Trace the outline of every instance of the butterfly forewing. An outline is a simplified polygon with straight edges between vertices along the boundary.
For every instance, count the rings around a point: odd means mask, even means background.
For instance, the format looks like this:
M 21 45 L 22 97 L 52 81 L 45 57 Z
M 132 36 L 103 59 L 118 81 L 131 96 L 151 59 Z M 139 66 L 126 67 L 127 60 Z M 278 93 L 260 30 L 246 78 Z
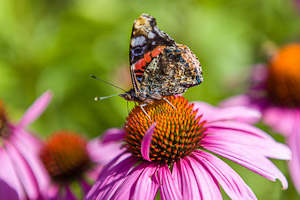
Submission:
M 140 84 L 142 81 L 143 76 L 148 64 L 152 61 L 152 59 L 159 55 L 162 49 L 168 46 L 174 46 L 175 44 L 174 40 L 165 33 L 158 28 L 156 22 L 155 18 L 147 14 L 142 14 L 139 18 L 135 20 L 132 31 L 131 39 L 130 44 L 130 63 L 131 67 L 130 68 L 133 85 L 136 92 L 140 91 Z
M 149 103 L 150 103 L 156 100 L 160 100 L 165 96 L 167 96 L 184 93 L 188 88 L 199 84 L 203 81 L 202 76 L 202 71 L 200 63 L 197 58 L 188 47 L 178 44 L 167 34 L 162 31 L 157 27 L 155 18 L 147 14 L 142 14 L 134 23 L 130 43 L 130 70 L 132 79 L 133 87 L 126 95 L 121 95 L 124 99 Z
M 174 46 L 175 44 L 174 40 L 167 34 L 160 30 L 157 26 L 155 18 L 147 14 L 142 14 L 139 18 L 135 20 L 133 27 L 132 32 L 130 43 L 130 54 L 129 52 L 130 60 L 130 65 L 134 64 L 140 59 L 144 58 L 144 55 L 149 52 L 153 51 L 156 47 L 161 46 Z

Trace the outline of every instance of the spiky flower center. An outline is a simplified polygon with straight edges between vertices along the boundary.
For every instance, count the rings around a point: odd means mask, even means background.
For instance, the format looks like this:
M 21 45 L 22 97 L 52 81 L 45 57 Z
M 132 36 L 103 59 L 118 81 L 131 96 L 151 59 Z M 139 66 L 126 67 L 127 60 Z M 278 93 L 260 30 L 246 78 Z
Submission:
M 287 107 L 300 107 L 300 44 L 292 44 L 285 46 L 281 49 L 278 52 L 275 56 L 273 56 L 269 64 L 269 72 L 267 80 L 267 93 L 269 98 L 276 104 Z
M 7 124 L 6 111 L 4 106 L 1 100 L 0 101 L 0 145 L 1 147 L 2 140 L 3 138 L 7 138 L 9 136 L 10 132 L 9 128 Z
M 158 101 L 152 104 L 149 104 L 144 107 L 145 112 L 137 105 L 130 113 L 124 126 L 125 134 L 125 146 L 127 150 L 137 157 L 142 159 L 141 150 L 141 143 L 144 135 L 150 126 L 155 122 L 157 123 L 153 133 L 150 151 L 150 159 L 153 161 L 171 164 L 188 155 L 195 149 L 200 147 L 201 140 L 205 135 L 205 130 L 204 126 L 206 122 L 200 122 L 200 117 L 195 118 L 197 111 L 193 110 L 193 104 L 188 104 L 188 101 L 183 97 L 178 97 L 172 96 L 166 98 L 170 103 L 164 100 Z M 149 116 L 149 117 L 144 113 L 146 112 Z
M 87 143 L 85 139 L 78 135 L 72 132 L 68 131 L 56 131 L 53 135 L 45 144 L 41 150 L 40 157 L 45 167 L 50 175 L 54 181 L 60 182 L 69 182 L 78 178 L 82 176 L 87 169 L 91 166 L 91 162 L 86 147 Z

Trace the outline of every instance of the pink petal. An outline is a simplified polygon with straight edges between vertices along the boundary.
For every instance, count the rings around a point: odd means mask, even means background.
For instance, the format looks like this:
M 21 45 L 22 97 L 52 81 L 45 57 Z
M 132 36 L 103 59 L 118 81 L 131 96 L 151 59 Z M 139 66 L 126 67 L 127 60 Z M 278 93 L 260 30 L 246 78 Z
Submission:
M 215 136 L 215 141 L 210 144 L 203 144 L 204 148 L 226 158 L 227 158 L 243 166 L 264 177 L 272 181 L 279 179 L 282 183 L 283 189 L 287 189 L 288 185 L 287 180 L 278 168 L 269 160 L 256 149 L 254 144 L 252 148 L 248 148 L 241 144 L 236 144 L 228 142 L 223 142 Z
M 158 178 L 160 185 L 160 189 L 161 199 L 164 200 L 181 200 L 182 198 L 182 196 L 179 190 L 176 186 L 176 184 L 172 178 L 170 170 L 167 165 L 162 165 L 158 172 Z
M 173 166 L 172 173 L 172 177 L 177 188 L 179 189 L 180 193 L 184 192 L 183 191 L 182 184 L 182 179 L 180 169 L 180 164 L 179 162 L 175 162 Z
M 221 131 L 226 130 L 232 130 L 241 131 L 250 135 L 253 135 L 257 137 L 264 138 L 268 140 L 274 140 L 273 138 L 260 129 L 257 128 L 251 125 L 246 124 L 232 121 L 225 121 L 221 122 L 217 122 L 209 123 L 207 126 L 208 129 L 213 129 L 211 128 L 219 129 L 220 134 L 222 134 Z
M 216 121 L 234 120 L 242 122 L 250 123 L 254 123 L 258 121 L 259 120 L 261 116 L 260 112 L 255 109 L 252 109 L 247 107 L 239 106 L 222 108 L 218 108 L 202 102 L 194 102 L 194 110 L 198 109 L 198 112 L 196 116 L 197 117 L 203 114 L 202 119 L 208 121 L 208 123 Z
M 297 125 L 299 126 L 296 126 L 293 133 L 291 133 L 287 139 L 287 142 L 290 147 L 292 151 L 292 159 L 289 163 L 289 167 L 291 175 L 291 177 L 296 188 L 299 194 L 300 194 L 300 124 Z
M 23 128 L 27 126 L 37 119 L 43 112 L 45 110 L 49 103 L 52 97 L 52 93 L 49 91 L 47 91 L 41 96 L 30 106 L 19 122 L 17 127 L 19 128 Z
M 157 164 L 151 163 L 147 165 L 144 170 L 141 174 L 136 184 L 136 186 L 134 190 L 134 194 L 132 198 L 131 199 L 139 200 L 142 199 L 155 199 L 159 186 L 159 181 L 158 183 L 156 172 L 157 174 Z
M 298 126 L 300 119 L 300 109 L 291 109 L 276 107 L 270 107 L 266 109 L 265 110 L 263 119 L 264 123 L 271 127 L 277 132 L 278 132 L 287 136 L 288 135 L 293 132 L 294 128 L 294 126 Z
M 238 200 L 245 199 L 249 200 L 253 199 L 257 199 L 256 197 L 252 191 L 246 184 L 240 176 L 231 168 L 225 163 L 221 160 L 215 156 L 209 153 L 201 151 L 194 151 L 192 156 L 191 157 L 198 161 L 203 166 L 208 170 L 211 174 L 220 184 L 229 197 L 234 200 Z
M 222 199 L 222 197 L 221 193 L 217 180 L 215 180 L 215 178 L 211 176 L 210 172 L 205 169 L 201 164 L 192 157 L 187 157 L 186 160 L 188 161 L 191 168 L 194 176 L 195 176 L 197 183 L 199 189 L 201 194 L 201 199 L 203 200 L 207 200 Z
M 60 195 L 59 192 L 60 186 L 55 184 L 50 184 L 48 188 L 46 189 L 48 190 L 44 190 L 44 195 L 43 193 L 44 199 L 51 200 L 59 200 L 62 198 L 58 195 Z
M 230 107 L 219 109 L 218 112 L 217 112 L 208 119 L 209 122 L 214 121 L 218 121 L 233 120 L 241 122 L 250 123 L 255 123 L 259 121 L 261 117 L 261 113 L 259 111 L 245 107 L 240 106 L 236 106 L 234 107 Z
M 180 172 L 182 182 L 180 184 L 179 182 L 179 186 L 181 184 L 180 188 L 182 188 L 182 189 L 181 193 L 184 200 L 197 199 L 201 199 L 200 189 L 199 189 L 196 178 L 193 173 L 193 171 L 189 165 L 189 163 L 183 159 L 180 159 L 179 163 L 178 161 L 179 166 L 177 165 Z
M 25 131 L 21 129 L 17 129 L 15 134 L 11 137 L 11 143 L 17 148 L 19 152 L 22 152 L 22 155 L 26 161 L 26 162 L 31 170 L 35 178 L 40 191 L 44 191 L 48 186 L 50 182 L 50 178 L 43 164 L 39 158 L 39 155 L 42 143 L 32 134 L 30 134 Z
M 7 151 L 11 159 L 14 166 L 15 171 L 16 171 L 21 182 L 30 200 L 31 199 L 38 199 L 39 195 L 40 195 L 39 192 L 38 186 L 34 175 L 31 170 L 30 167 L 24 158 L 18 151 L 15 147 L 8 143 L 6 144 L 7 148 Z
M 251 104 L 251 100 L 249 96 L 247 95 L 237 95 L 239 96 L 235 96 L 227 99 L 223 101 L 219 104 L 221 107 L 225 107 L 238 106 L 248 106 L 248 108 Z
M 254 149 L 257 153 L 265 156 L 271 158 L 289 160 L 291 157 L 291 153 L 289 148 L 285 145 L 277 142 L 270 136 L 261 130 L 255 127 L 246 124 L 242 124 L 234 122 L 217 122 L 219 123 L 214 123 L 209 126 L 206 131 L 208 135 L 201 141 L 205 148 L 205 144 L 220 145 L 224 144 L 230 146 L 231 144 L 235 145 L 239 145 L 242 147 L 249 149 Z
M 265 81 L 268 75 L 268 69 L 266 65 L 264 64 L 256 64 L 253 68 L 252 76 L 252 80 L 256 82 L 260 82 Z
M 196 113 L 196 117 L 202 116 L 201 119 L 201 121 L 208 121 L 218 110 L 217 108 L 207 103 L 203 102 L 192 102 L 194 105 L 193 110 L 198 110 L 197 115 Z
M 210 129 L 207 131 L 208 135 L 203 139 L 202 144 L 206 149 L 206 145 L 219 146 L 229 146 L 233 145 L 238 148 L 250 149 L 254 152 L 265 157 L 278 159 L 287 160 L 291 159 L 291 152 L 289 148 L 285 145 L 272 140 L 268 140 L 250 135 L 246 133 L 240 131 L 234 130 L 222 130 L 222 134 L 219 134 L 220 130 L 216 129 Z
M 109 199 L 108 197 L 112 196 L 116 191 L 120 185 L 134 166 L 136 162 L 136 161 L 131 155 L 125 154 L 121 154 L 121 155 L 114 159 L 109 163 L 106 166 L 102 171 L 98 179 L 90 190 L 88 194 L 85 198 L 86 199 L 94 200 L 95 199 Z
M 152 124 L 146 132 L 143 138 L 141 146 L 141 153 L 144 159 L 150 162 L 151 162 L 150 156 L 149 151 L 150 153 L 150 148 L 152 140 L 152 136 L 157 123 L 156 122 Z
M 102 143 L 100 138 L 98 136 L 97 138 L 90 140 L 87 145 L 87 150 L 89 153 L 90 157 L 92 161 L 101 165 L 105 165 L 122 152 L 125 151 L 121 149 L 122 147 L 122 143 L 118 141 L 119 142 L 110 142 Z
M 25 194 L 21 184 L 17 175 L 14 169 L 14 166 L 4 148 L 0 146 L 0 190 L 1 198 L 6 199 L 10 199 L 15 200 L 20 198 L 21 199 L 25 199 Z
M 107 130 L 102 134 L 102 140 L 101 138 L 102 143 L 116 142 L 124 140 L 123 139 L 124 135 L 124 131 L 125 130 L 116 128 L 112 128 Z
M 126 200 L 131 199 L 135 200 L 146 199 L 154 199 L 156 195 L 159 185 L 158 181 L 156 179 L 157 164 L 155 164 L 143 162 L 137 166 L 131 171 L 120 185 L 114 194 L 111 198 L 117 200 L 122 199 Z
M 134 167 L 130 174 L 128 174 L 121 182 L 119 179 L 119 184 L 115 184 L 112 189 L 112 191 L 114 191 L 111 197 L 110 196 L 107 198 L 105 199 L 120 200 L 125 200 L 134 199 L 132 198 L 131 197 L 131 192 L 134 191 L 135 191 L 135 184 L 136 182 L 144 171 L 145 169 L 144 165 L 143 164 L 137 165 L 139 166 Z

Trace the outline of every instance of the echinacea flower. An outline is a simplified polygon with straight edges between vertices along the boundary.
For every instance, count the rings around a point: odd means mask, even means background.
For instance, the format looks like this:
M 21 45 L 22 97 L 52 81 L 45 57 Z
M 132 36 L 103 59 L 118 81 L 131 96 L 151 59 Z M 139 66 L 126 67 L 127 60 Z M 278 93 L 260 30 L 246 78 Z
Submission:
M 238 174 L 215 154 L 229 159 L 272 181 L 279 179 L 282 183 L 284 190 L 289 186 L 284 176 L 279 170 L 268 158 L 283 159 L 290 159 L 290 152 L 287 146 L 276 142 L 273 138 L 258 128 L 247 123 L 259 120 L 260 113 L 254 110 L 243 107 L 218 108 L 201 102 L 195 102 L 191 104 L 183 97 L 167 97 L 168 101 L 159 101 L 144 107 L 145 112 L 150 116 L 151 121 L 138 105 L 130 113 L 124 126 L 119 132 L 124 141 L 124 151 L 107 165 L 102 171 L 98 179 L 86 197 L 87 200 L 98 200 L 102 199 L 121 200 L 133 199 L 153 200 L 159 190 L 161 199 L 165 200 L 190 199 L 222 199 L 219 184 L 231 199 L 256 199 L 255 195 Z
M 270 60 L 268 64 L 263 64 L 257 65 L 254 69 L 253 77 L 251 81 L 253 84 L 248 93 L 234 97 L 233 97 L 221 103 L 224 106 L 240 105 L 253 107 L 260 110 L 263 116 L 263 122 L 269 126 L 275 131 L 287 136 L 287 143 L 291 149 L 292 153 L 292 158 L 289 165 L 291 177 L 298 192 L 300 195 L 300 44 L 294 43 L 282 47 Z
M 88 141 L 82 136 L 71 131 L 65 130 L 56 131 L 47 141 L 42 148 L 40 153 L 40 157 L 52 181 L 48 189 L 44 193 L 44 198 L 47 199 L 68 199 L 66 200 L 78 199 L 78 193 L 72 189 L 72 185 L 77 184 L 81 190 L 81 196 L 86 195 L 91 186 L 90 182 L 96 179 L 101 168 L 106 164 L 121 151 L 120 147 L 122 146 L 117 142 L 110 142 L 111 138 L 114 134 L 114 128 L 105 133 L 105 137 L 101 140 L 98 138 Z
M 26 130 L 27 127 L 41 115 L 47 106 L 52 96 L 50 92 L 46 92 L 34 102 L 32 106 L 28 109 L 20 121 L 16 124 L 11 123 L 7 118 L 5 109 L 2 103 L 0 101 L 0 199 L 7 199 L 11 200 L 22 199 L 20 200 L 28 199 L 33 200 L 42 198 L 40 191 L 45 189 L 48 184 L 49 180 L 45 170 L 39 158 L 39 151 L 41 146 L 41 142 L 37 137 Z

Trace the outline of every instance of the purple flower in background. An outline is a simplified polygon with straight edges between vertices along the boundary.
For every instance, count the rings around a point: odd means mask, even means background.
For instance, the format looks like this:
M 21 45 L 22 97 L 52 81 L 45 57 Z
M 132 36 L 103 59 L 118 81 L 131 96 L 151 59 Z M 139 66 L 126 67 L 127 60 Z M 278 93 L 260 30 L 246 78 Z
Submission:
M 35 136 L 26 130 L 26 127 L 38 118 L 43 112 L 47 106 L 52 96 L 50 92 L 46 92 L 38 99 L 34 103 L 26 112 L 21 120 L 16 125 L 8 121 L 5 109 L 2 103 L 0 101 L 0 195 L 0 199 L 2 200 L 28 199 L 32 200 L 41 198 L 41 194 L 40 191 L 46 189 L 44 188 L 48 185 L 49 179 L 43 166 L 38 157 L 41 145 L 41 141 Z
M 135 107 L 129 115 L 123 129 L 119 129 L 119 135 L 124 139 L 124 150 L 103 169 L 98 179 L 86 197 L 87 200 L 113 199 L 120 200 L 132 199 L 141 200 L 155 199 L 158 190 L 162 200 L 191 199 L 222 199 L 219 184 L 231 199 L 257 199 L 252 191 L 238 174 L 222 160 L 213 154 L 216 154 L 231 160 L 272 181 L 279 179 L 282 183 L 284 190 L 289 186 L 284 176 L 268 158 L 281 159 L 290 159 L 290 151 L 288 147 L 277 142 L 263 131 L 249 124 L 259 120 L 260 113 L 254 110 L 243 107 L 217 108 L 201 102 L 195 102 L 191 105 L 184 97 L 167 97 L 170 103 L 163 101 L 159 101 L 144 107 L 145 112 L 150 116 L 151 120 L 146 115 L 139 106 Z
M 292 153 L 292 158 L 289 165 L 291 177 L 298 192 L 300 195 L 300 44 L 290 44 L 281 48 L 271 59 L 268 65 L 259 65 L 255 66 L 253 76 L 251 81 L 253 85 L 247 94 L 237 96 L 229 99 L 223 102 L 222 105 L 225 106 L 240 105 L 253 107 L 260 110 L 263 116 L 263 122 L 274 129 L 273 130 L 287 136 L 287 143 L 291 149 Z
M 44 199 L 65 199 L 70 200 L 75 199 L 79 196 L 85 196 L 91 187 L 90 182 L 95 181 L 103 166 L 110 161 L 121 152 L 120 142 L 111 142 L 111 141 L 115 134 L 115 129 L 111 129 L 106 132 L 102 140 L 98 138 L 88 141 L 80 135 L 70 131 L 65 130 L 57 131 L 50 137 L 41 149 L 40 157 L 52 181 L 47 190 L 44 191 Z M 71 187 L 77 184 L 81 190 L 81 194 L 76 193 Z
M 295 0 L 296 5 L 298 8 L 299 10 L 300 8 L 300 0 Z

